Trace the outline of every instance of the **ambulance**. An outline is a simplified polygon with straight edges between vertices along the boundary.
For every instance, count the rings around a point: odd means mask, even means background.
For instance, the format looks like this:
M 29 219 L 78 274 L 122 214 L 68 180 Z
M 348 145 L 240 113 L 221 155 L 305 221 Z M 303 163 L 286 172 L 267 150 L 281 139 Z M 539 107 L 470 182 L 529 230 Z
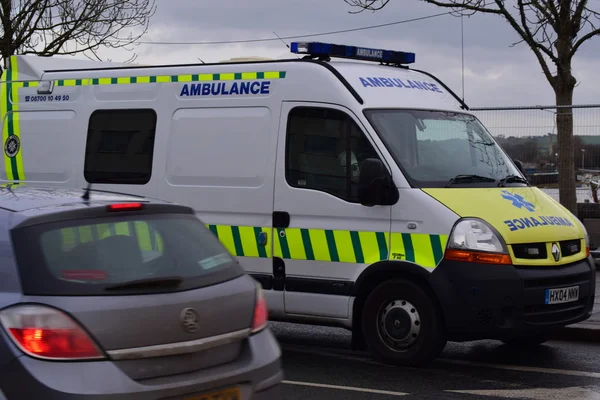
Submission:
M 587 233 L 580 220 L 543 191 L 530 185 L 516 161 L 512 160 L 468 107 L 448 86 L 430 73 L 413 68 L 415 53 L 317 42 L 293 42 L 290 59 L 219 62 L 214 64 L 145 66 L 29 56 L 11 56 L 0 85 L 4 163 L 0 167 L 1 184 L 85 188 L 158 198 L 194 207 L 199 217 L 264 289 L 271 320 L 345 328 L 351 331 L 353 348 L 368 349 L 378 360 L 395 365 L 422 366 L 439 356 L 448 341 L 497 340 L 511 346 L 535 346 L 549 340 L 556 329 L 588 319 L 594 303 L 595 275 Z

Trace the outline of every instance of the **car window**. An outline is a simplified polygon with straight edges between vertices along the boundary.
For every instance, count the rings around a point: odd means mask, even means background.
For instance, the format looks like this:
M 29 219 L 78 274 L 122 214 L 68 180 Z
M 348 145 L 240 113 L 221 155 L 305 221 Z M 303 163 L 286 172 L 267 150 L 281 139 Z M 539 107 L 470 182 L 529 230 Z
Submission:
M 95 110 L 89 119 L 84 168 L 84 175 L 87 182 L 96 183 L 129 184 L 144 185 L 151 180 L 154 143 L 156 133 L 157 115 L 153 109 L 128 109 L 104 110 Z
M 432 187 L 445 187 L 450 179 L 458 175 L 478 175 L 490 178 L 491 182 L 473 182 L 471 187 L 486 187 L 497 185 L 498 181 L 510 175 L 519 175 L 519 172 L 502 149 L 493 139 L 491 135 L 475 116 L 457 112 L 396 109 L 374 109 L 364 112 L 412 186 L 421 188 Z
M 358 203 L 358 186 L 360 171 L 360 165 L 365 158 L 379 158 L 372 145 L 360 128 L 349 115 L 341 111 L 333 109 L 316 107 L 297 107 L 290 111 L 288 121 L 286 159 L 286 178 L 289 185 L 296 188 L 322 191 L 338 197 L 348 202 Z
M 178 276 L 183 279 L 179 287 L 173 288 L 148 286 L 142 289 L 134 289 L 135 293 L 150 293 L 197 288 L 218 283 L 238 276 L 243 272 L 230 254 L 204 225 L 195 216 L 162 214 L 112 219 L 102 218 L 47 224 L 19 229 L 13 236 L 24 287 L 29 294 L 96 295 L 124 293 L 120 291 L 114 293 L 107 289 L 115 285 L 137 280 Z

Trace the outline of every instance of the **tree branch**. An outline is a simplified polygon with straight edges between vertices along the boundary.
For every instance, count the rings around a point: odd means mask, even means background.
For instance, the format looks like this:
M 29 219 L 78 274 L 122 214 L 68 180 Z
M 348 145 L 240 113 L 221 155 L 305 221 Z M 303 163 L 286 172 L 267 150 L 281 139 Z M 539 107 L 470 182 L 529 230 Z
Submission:
M 387 5 L 390 0 L 343 0 L 351 6 L 361 8 L 356 12 L 348 12 L 354 14 L 360 13 L 366 10 L 373 11 L 381 10 Z M 373 5 L 378 2 L 382 2 L 378 7 Z
M 544 25 L 548 23 L 552 26 L 555 31 L 557 30 L 558 14 L 554 15 L 549 11 L 549 3 L 552 3 L 553 0 L 547 1 L 541 0 L 541 2 L 538 0 L 531 0 L 530 3 L 526 4 L 532 6 L 545 18 L 543 19 L 538 18 L 538 22 L 540 25 Z
M 427 3 L 444 8 L 450 8 L 461 12 L 481 13 L 502 15 L 522 40 L 516 43 L 525 42 L 530 47 L 538 61 L 547 80 L 554 86 L 554 77 L 545 56 L 560 68 L 560 62 L 553 50 L 555 42 L 555 37 L 549 27 L 557 34 L 565 20 L 563 7 L 559 10 L 554 4 L 555 0 L 517 0 L 516 8 L 519 16 L 518 20 L 507 8 L 505 0 L 421 0 Z M 388 4 L 389 0 L 349 0 L 345 0 L 346 4 L 371 10 L 380 10 Z M 533 15 L 528 18 L 528 13 Z
M 600 36 L 600 27 L 599 29 L 595 29 L 589 32 L 576 41 L 572 47 L 572 49 L 569 55 L 569 58 L 572 59 L 572 58 L 583 43 L 592 38 L 595 36 Z
M 559 19 L 559 15 L 558 10 L 555 5 L 554 2 L 554 0 L 545 0 L 545 2 L 544 3 L 549 10 L 549 11 L 552 15 L 557 22 Z
M 476 12 L 491 14 L 502 14 L 501 9 L 497 8 L 488 8 L 494 2 L 486 0 L 449 0 L 445 2 L 437 0 L 422 0 L 422 1 L 444 8 L 449 8 L 465 10 Z
M 588 0 L 580 0 L 580 1 L 576 6 L 575 10 L 573 14 L 572 21 L 574 27 L 580 27 L 584 10 L 585 10 L 588 2 Z M 577 31 L 579 30 L 578 28 Z
M 529 45 L 541 66 L 543 72 L 548 81 L 552 85 L 554 85 L 554 78 L 541 52 L 546 53 L 552 60 L 556 59 L 553 53 L 536 42 L 527 23 L 526 14 L 524 8 L 523 0 L 517 0 L 522 27 L 517 22 L 507 10 L 505 10 L 504 16 L 511 25 L 528 45 Z M 503 0 L 496 0 L 497 4 Z
M 87 52 L 97 59 L 99 47 L 124 48 L 133 44 L 147 32 L 149 22 L 156 10 L 156 0 L 18 0 L 19 4 L 15 5 L 13 0 L 0 0 L 0 27 L 3 32 L 0 49 L 1 55 L 5 58 L 17 53 L 26 54 L 36 54 L 44 56 L 77 54 Z M 130 60 L 136 59 L 134 54 Z M 69 48 L 73 43 L 75 48 Z

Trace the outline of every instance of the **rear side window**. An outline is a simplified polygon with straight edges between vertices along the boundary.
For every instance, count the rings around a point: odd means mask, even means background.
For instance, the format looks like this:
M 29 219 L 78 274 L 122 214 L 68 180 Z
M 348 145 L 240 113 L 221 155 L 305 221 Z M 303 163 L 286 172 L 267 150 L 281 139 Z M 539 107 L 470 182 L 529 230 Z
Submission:
M 97 218 L 39 225 L 18 229 L 12 233 L 25 294 L 36 295 L 117 295 L 127 293 L 160 293 L 198 288 L 216 284 L 240 276 L 244 272 L 214 235 L 195 216 L 175 214 L 154 214 L 134 217 L 106 218 Z M 179 277 L 183 281 L 176 287 L 158 284 L 132 289 L 114 289 L 119 285 L 133 281 L 147 279 L 161 279 L 169 277 Z
M 119 110 L 97 110 L 91 115 L 88 128 L 84 172 L 85 179 L 91 183 L 118 184 L 133 184 L 142 185 L 148 183 L 151 177 L 154 143 L 157 118 L 155 111 L 150 109 L 123 109 Z

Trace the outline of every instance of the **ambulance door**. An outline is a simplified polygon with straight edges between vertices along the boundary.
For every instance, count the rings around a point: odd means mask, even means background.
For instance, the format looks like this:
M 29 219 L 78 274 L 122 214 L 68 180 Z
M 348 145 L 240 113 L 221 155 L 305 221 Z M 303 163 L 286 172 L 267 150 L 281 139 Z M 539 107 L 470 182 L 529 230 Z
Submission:
M 349 317 L 349 301 L 353 282 L 365 267 L 387 257 L 391 215 L 391 206 L 365 207 L 357 201 L 357 191 L 360 162 L 366 158 L 381 158 L 361 123 L 351 111 L 343 107 L 318 103 L 285 103 L 283 105 L 280 125 L 282 133 L 278 142 L 273 221 L 273 241 L 274 271 L 280 283 L 284 282 L 284 298 L 286 314 L 315 316 L 334 319 L 345 319 Z

